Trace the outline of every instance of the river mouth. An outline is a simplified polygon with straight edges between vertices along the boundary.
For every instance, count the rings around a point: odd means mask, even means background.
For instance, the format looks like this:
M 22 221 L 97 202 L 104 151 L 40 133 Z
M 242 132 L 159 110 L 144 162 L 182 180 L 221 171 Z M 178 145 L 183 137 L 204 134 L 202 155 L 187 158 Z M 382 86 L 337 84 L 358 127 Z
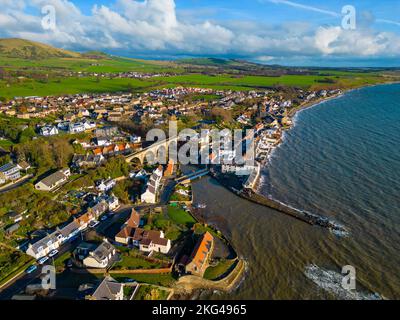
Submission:
M 210 222 L 215 224 L 228 238 L 240 256 L 248 261 L 249 267 L 245 280 L 237 290 L 229 294 L 211 295 L 211 298 L 256 299 L 341 299 L 341 297 L 320 287 L 305 275 L 305 271 L 310 264 L 339 273 L 344 265 L 353 265 L 357 271 L 357 281 L 367 292 L 378 293 L 390 299 L 400 298 L 400 257 L 397 245 L 400 241 L 400 213 L 397 200 L 400 187 L 400 152 L 397 147 L 400 142 L 400 84 L 361 89 L 347 94 L 343 97 L 303 111 L 297 115 L 296 124 L 288 133 L 283 144 L 275 151 L 269 168 L 264 173 L 264 184 L 261 188 L 263 193 L 302 210 L 321 213 L 351 228 L 351 237 L 340 238 L 321 228 L 310 226 L 269 208 L 255 204 L 240 198 L 223 187 L 209 176 L 193 183 L 194 201 L 208 204 L 204 214 Z

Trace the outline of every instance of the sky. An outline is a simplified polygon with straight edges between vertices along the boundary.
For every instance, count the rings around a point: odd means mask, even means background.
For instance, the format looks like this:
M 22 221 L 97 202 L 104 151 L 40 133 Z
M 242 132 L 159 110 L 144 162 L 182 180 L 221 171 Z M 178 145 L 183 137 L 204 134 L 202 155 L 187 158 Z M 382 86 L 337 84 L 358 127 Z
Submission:
M 41 42 L 65 49 L 80 51 L 98 50 L 117 55 L 153 59 L 173 59 L 185 57 L 214 57 L 243 59 L 268 64 L 316 66 L 344 66 L 348 67 L 379 66 L 400 66 L 400 0 L 292 0 L 113 0 L 0 0 L 0 38 L 17 37 Z M 50 6 L 55 9 L 42 11 Z

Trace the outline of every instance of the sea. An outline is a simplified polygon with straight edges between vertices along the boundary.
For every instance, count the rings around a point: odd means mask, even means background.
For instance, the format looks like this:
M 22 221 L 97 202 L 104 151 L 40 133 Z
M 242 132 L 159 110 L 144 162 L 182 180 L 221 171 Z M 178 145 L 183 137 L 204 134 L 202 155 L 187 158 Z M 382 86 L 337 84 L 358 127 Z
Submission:
M 284 134 L 283 142 L 274 152 L 268 165 L 263 168 L 258 192 L 296 208 L 329 217 L 346 227 L 350 233 L 345 236 L 338 236 L 323 228 L 309 225 L 271 209 L 246 201 L 227 190 L 210 177 L 194 182 L 193 189 L 195 203 L 206 203 L 205 216 L 225 234 L 241 257 L 247 261 L 247 271 L 239 287 L 230 293 L 212 292 L 207 298 L 222 299 L 400 299 L 400 84 L 390 84 L 357 89 L 299 112 L 295 115 L 293 127 Z M 348 288 L 343 285 L 349 278 L 348 267 L 352 269 L 355 287 Z

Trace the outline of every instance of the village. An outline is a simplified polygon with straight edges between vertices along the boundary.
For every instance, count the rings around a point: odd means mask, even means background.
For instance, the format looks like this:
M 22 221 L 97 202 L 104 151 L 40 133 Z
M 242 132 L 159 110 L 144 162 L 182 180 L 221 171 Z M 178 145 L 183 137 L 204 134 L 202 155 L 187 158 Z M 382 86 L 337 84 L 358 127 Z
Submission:
M 283 130 L 291 125 L 290 110 L 311 102 L 339 94 L 340 90 L 309 92 L 297 89 L 289 93 L 278 90 L 239 92 L 177 87 L 170 89 L 162 89 L 142 94 L 85 94 L 54 97 L 35 97 L 17 98 L 0 104 L 1 120 L 13 125 L 19 132 L 17 139 L 8 131 L 0 130 L 0 138 L 3 142 L 0 155 L 0 203 L 5 205 L 0 215 L 2 245 L 10 255 L 17 252 L 15 261 L 10 262 L 9 273 L 1 274 L 2 295 L 17 299 L 40 297 L 44 299 L 63 297 L 77 299 L 106 300 L 179 298 L 196 289 L 229 289 L 237 282 L 244 271 L 244 263 L 230 246 L 228 240 L 217 230 L 199 217 L 198 212 L 204 207 L 195 203 L 191 188 L 191 179 L 186 179 L 180 165 L 171 159 L 164 165 L 139 161 L 126 161 L 131 156 L 146 150 L 152 145 L 145 140 L 146 132 L 152 128 L 165 126 L 172 119 L 195 130 L 205 129 L 254 129 L 262 138 L 256 149 L 257 160 L 262 161 L 279 141 Z M 52 265 L 56 267 L 60 285 L 54 290 L 44 290 L 40 284 L 41 268 L 45 265 Z M 37 159 L 34 149 L 52 142 L 53 168 Z M 30 201 L 47 202 L 48 213 L 42 221 L 31 209 Z M 251 178 L 254 167 L 248 172 L 241 166 L 230 163 L 222 166 L 224 171 L 237 172 L 242 170 Z M 20 203 L 6 197 L 10 190 L 21 194 Z M 23 288 L 14 286 L 17 280 L 24 284 Z M 28 131 L 30 135 L 21 139 L 22 133 Z

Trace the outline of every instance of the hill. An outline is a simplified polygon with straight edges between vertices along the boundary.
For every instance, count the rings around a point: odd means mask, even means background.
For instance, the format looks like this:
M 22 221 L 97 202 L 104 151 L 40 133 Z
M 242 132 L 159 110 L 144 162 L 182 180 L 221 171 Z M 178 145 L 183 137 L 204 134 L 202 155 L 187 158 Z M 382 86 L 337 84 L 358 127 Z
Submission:
M 35 60 L 47 59 L 52 58 L 78 58 L 82 56 L 78 53 L 74 52 L 56 48 L 50 46 L 45 44 L 28 40 L 12 38 L 6 39 L 0 39 L 0 56 L 12 58 L 26 59 Z

